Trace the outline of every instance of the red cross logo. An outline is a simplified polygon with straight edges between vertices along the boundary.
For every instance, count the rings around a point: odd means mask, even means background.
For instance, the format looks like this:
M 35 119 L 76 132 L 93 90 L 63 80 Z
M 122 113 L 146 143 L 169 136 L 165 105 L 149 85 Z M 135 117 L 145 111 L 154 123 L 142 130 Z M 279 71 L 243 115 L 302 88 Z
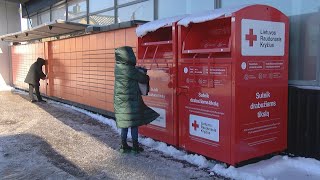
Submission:
M 193 125 L 195 132 L 199 126 L 200 125 L 198 125 L 196 120 L 194 120 L 193 124 L 192 122 L 192 127 Z
M 253 46 L 253 42 L 256 41 L 257 41 L 257 35 L 254 35 L 253 33 L 253 29 L 249 29 L 249 34 L 246 34 L 245 39 L 249 41 L 249 46 L 253 47 L 251 46 Z

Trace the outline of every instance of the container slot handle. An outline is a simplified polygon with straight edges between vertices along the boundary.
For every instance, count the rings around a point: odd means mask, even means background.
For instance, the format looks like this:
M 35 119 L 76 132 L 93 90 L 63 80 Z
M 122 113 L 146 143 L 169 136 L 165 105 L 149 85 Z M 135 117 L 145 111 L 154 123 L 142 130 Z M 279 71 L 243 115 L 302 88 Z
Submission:
M 149 46 L 147 46 L 144 54 L 142 63 L 144 64 L 144 61 L 148 50 Z
M 159 68 L 158 64 L 155 59 L 159 46 L 160 45 L 157 45 L 153 56 L 151 67 L 152 69 L 153 64 L 156 63 L 158 69 L 158 66 Z

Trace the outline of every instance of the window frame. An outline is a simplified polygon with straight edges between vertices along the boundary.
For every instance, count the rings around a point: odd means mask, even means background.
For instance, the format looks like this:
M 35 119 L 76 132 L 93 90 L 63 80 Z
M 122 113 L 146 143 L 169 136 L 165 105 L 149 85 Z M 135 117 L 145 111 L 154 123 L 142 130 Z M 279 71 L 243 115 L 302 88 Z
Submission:
M 89 24 L 89 18 L 90 16 L 110 11 L 114 10 L 115 24 L 118 23 L 118 12 L 119 8 L 121 8 L 149 1 L 153 1 L 154 6 L 153 7 L 153 20 L 157 20 L 157 10 L 158 6 L 157 5 L 159 0 L 137 0 L 119 5 L 117 4 L 117 0 L 114 0 L 114 6 L 108 8 L 102 9 L 98 11 L 90 12 L 90 0 L 85 0 L 86 4 L 86 14 L 84 15 L 73 18 L 69 18 L 68 12 L 68 8 L 69 4 L 73 2 L 75 0 L 66 0 L 59 2 L 49 7 L 44 10 L 39 11 L 30 15 L 27 19 L 33 19 L 30 17 L 36 16 L 37 24 L 38 27 L 39 23 L 39 15 L 45 11 L 49 10 L 50 22 L 54 21 L 53 16 L 53 10 L 59 7 L 60 6 L 65 6 L 65 10 L 66 16 L 65 21 L 72 21 L 86 17 L 87 24 Z M 31 27 L 34 27 L 33 23 Z
M 71 18 L 69 19 L 68 11 L 69 3 L 71 3 L 75 1 L 76 0 L 67 0 L 66 3 L 66 21 L 72 21 L 78 19 L 82 19 L 80 18 L 86 17 L 87 24 L 86 22 L 87 25 L 88 23 L 88 16 L 89 4 L 89 0 L 88 0 L 82 1 L 86 3 L 86 11 L 85 15 L 78 16 L 74 18 Z
M 50 7 L 50 21 L 51 23 L 54 19 L 53 18 L 53 10 L 57 9 L 56 8 L 64 6 L 64 11 L 66 14 L 65 22 L 67 19 L 68 14 L 67 11 L 67 6 L 66 2 L 64 3 L 60 3 L 62 2 L 58 3 Z
M 153 0 L 138 0 L 130 2 L 124 4 L 118 5 L 116 6 L 117 16 L 115 19 L 117 21 L 114 23 L 118 23 L 119 15 L 119 9 L 130 6 L 145 2 L 152 1 L 153 1 L 153 20 L 155 20 L 154 11 L 155 5 L 155 1 Z M 118 0 L 114 0 L 116 1 Z

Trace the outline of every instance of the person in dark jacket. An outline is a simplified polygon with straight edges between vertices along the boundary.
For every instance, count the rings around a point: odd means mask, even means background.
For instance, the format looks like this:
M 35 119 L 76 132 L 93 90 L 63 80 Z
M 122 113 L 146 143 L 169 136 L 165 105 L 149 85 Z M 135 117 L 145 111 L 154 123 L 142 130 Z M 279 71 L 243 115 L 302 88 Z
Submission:
M 40 94 L 39 88 L 40 86 L 40 79 L 43 79 L 43 81 L 46 77 L 42 70 L 42 66 L 45 65 L 46 61 L 43 59 L 39 57 L 36 62 L 31 65 L 24 82 L 29 84 L 29 93 L 30 101 L 32 102 L 36 102 L 36 100 L 34 98 L 33 94 L 34 88 L 38 101 L 41 102 L 45 102 L 42 98 Z
M 120 152 L 128 152 L 132 151 L 135 153 L 143 152 L 143 148 L 139 146 L 138 141 L 138 127 L 149 123 L 156 119 L 159 115 L 159 114 L 144 104 L 140 91 L 138 83 L 147 83 L 149 80 L 149 76 L 141 72 L 135 67 L 136 63 L 136 58 L 133 51 L 131 47 L 126 46 L 115 49 L 115 58 L 116 62 L 115 67 L 114 103 L 114 110 L 116 119 L 117 127 L 121 129 L 121 143 Z M 133 147 L 130 147 L 127 143 L 127 138 L 128 128 L 131 128 L 131 132 Z

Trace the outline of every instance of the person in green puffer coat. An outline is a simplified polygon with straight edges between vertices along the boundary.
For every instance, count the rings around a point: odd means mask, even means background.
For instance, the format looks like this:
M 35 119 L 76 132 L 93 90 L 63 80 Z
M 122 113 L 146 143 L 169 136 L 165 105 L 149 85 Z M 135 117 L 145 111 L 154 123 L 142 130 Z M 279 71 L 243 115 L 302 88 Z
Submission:
M 138 153 L 144 150 L 139 146 L 138 141 L 138 127 L 142 125 L 148 124 L 157 118 L 159 114 L 144 104 L 141 94 L 138 83 L 148 83 L 149 79 L 149 76 L 141 72 L 135 67 L 136 63 L 136 58 L 132 48 L 128 46 L 123 46 L 125 47 L 120 47 L 115 50 L 115 58 L 116 62 L 115 67 L 114 102 L 114 110 L 117 126 L 119 128 L 121 128 L 121 143 L 120 152 L 127 152 L 131 151 Z M 131 134 L 133 143 L 133 147 L 130 147 L 127 143 L 127 138 L 128 128 L 131 128 Z

